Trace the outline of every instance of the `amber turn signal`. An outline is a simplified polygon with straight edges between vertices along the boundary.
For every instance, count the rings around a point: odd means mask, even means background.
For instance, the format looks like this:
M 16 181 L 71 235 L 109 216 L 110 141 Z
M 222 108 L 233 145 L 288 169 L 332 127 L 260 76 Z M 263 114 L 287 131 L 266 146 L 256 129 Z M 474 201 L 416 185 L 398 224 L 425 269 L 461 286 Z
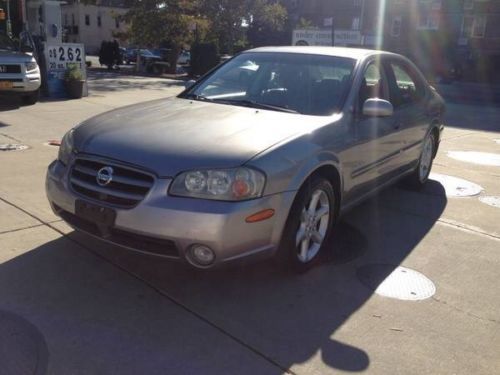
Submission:
M 268 209 L 261 211 L 254 214 L 246 218 L 245 221 L 248 223 L 253 223 L 269 219 L 270 218 L 274 215 L 275 211 L 274 209 Z

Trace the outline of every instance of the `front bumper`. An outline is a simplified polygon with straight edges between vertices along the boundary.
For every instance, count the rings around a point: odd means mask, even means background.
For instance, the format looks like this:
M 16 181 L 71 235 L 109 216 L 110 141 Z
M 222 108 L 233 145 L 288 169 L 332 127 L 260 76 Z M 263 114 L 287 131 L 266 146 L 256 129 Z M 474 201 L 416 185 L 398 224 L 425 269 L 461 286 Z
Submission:
M 69 168 L 56 160 L 49 166 L 46 179 L 46 193 L 54 212 L 75 228 L 125 248 L 162 257 L 187 261 L 196 266 L 187 255 L 189 247 L 195 244 L 207 245 L 215 252 L 216 258 L 212 266 L 252 255 L 272 255 L 278 247 L 287 216 L 295 196 L 295 192 L 287 192 L 242 202 L 224 202 L 167 196 L 168 187 L 172 180 L 159 178 L 144 199 L 135 207 L 127 209 L 116 208 L 116 218 L 114 227 L 105 234 L 90 223 L 83 221 L 75 215 L 75 203 L 76 199 L 90 201 L 72 190 L 69 183 Z M 264 209 L 275 209 L 275 215 L 269 219 L 255 223 L 246 223 L 245 218 Z M 113 207 L 105 204 L 99 203 L 104 206 Z
M 41 85 L 41 77 L 38 69 L 31 72 L 27 72 L 11 74 L 0 74 L 0 81 L 9 82 L 11 86 L 10 88 L 0 88 L 0 95 L 4 95 L 14 93 L 24 94 L 28 94 L 33 92 L 39 89 Z

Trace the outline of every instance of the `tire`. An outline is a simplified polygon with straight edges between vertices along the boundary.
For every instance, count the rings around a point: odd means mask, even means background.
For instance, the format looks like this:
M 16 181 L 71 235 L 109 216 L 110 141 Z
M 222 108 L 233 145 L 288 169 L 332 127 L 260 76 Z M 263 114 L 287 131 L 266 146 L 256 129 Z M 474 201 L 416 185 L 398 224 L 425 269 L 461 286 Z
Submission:
M 22 96 L 22 100 L 23 104 L 28 105 L 33 105 L 37 103 L 39 98 L 39 90 L 36 90 L 28 95 Z
M 422 151 L 418 161 L 418 165 L 411 175 L 407 178 L 406 182 L 412 187 L 418 189 L 422 188 L 428 180 L 436 150 L 436 141 L 434 133 L 430 132 L 424 139 L 423 144 Z
M 318 262 L 324 249 L 328 244 L 331 233 L 337 216 L 335 210 L 335 193 L 334 188 L 330 182 L 326 179 L 321 177 L 312 177 L 303 186 L 299 191 L 290 211 L 281 240 L 280 249 L 278 253 L 281 259 L 294 271 L 298 273 L 303 273 L 307 271 Z

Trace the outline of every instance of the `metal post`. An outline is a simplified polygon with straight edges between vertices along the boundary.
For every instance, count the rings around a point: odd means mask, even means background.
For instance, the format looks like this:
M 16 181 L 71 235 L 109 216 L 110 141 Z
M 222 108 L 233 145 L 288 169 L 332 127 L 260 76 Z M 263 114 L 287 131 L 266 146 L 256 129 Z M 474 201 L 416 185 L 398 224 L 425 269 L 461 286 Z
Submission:
M 11 19 L 10 16 L 10 0 L 6 0 L 7 17 L 6 26 L 7 35 L 10 37 L 12 37 Z
M 333 15 L 331 19 L 332 21 L 331 20 L 332 25 L 331 23 L 332 33 L 332 48 L 335 44 L 335 30 L 334 23 L 334 19 Z

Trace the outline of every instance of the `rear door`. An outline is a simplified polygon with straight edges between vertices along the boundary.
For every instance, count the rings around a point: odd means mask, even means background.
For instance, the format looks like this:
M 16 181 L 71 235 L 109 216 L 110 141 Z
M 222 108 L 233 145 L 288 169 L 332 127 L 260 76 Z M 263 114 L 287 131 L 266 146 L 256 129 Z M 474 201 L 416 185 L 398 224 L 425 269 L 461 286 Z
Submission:
M 429 126 L 429 119 L 427 115 L 427 111 L 425 83 L 421 79 L 419 75 L 409 63 L 402 59 L 393 58 L 385 62 L 385 69 L 388 79 L 390 96 L 390 100 L 394 107 L 394 121 L 398 130 L 398 140 L 401 145 L 401 155 L 399 168 L 403 169 L 419 158 L 424 137 Z

